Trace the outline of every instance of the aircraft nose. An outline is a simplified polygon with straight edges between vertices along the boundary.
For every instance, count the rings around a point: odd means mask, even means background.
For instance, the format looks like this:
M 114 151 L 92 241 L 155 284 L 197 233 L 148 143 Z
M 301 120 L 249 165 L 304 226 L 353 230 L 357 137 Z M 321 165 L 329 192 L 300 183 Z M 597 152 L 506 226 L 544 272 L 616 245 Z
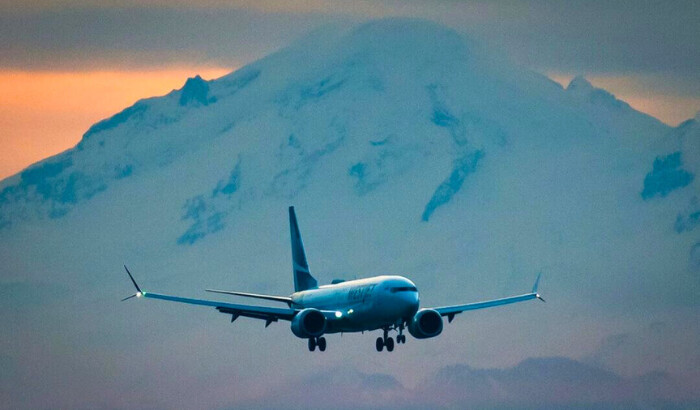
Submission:
M 418 292 L 405 292 L 401 298 L 406 311 L 411 314 L 418 310 L 419 302 L 419 297 Z
M 419 307 L 419 295 L 417 291 L 413 293 L 412 292 L 411 302 L 411 306 L 413 310 L 417 311 Z

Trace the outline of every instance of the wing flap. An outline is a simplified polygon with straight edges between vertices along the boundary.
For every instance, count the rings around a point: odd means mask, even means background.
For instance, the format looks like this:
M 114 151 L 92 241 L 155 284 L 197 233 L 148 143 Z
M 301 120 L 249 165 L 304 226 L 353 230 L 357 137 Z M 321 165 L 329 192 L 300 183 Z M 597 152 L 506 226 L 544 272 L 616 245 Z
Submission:
M 180 297 L 147 292 L 142 292 L 142 297 L 169 301 L 204 306 L 214 307 L 221 312 L 234 315 L 260 319 L 276 321 L 280 319 L 285 320 L 291 320 L 297 314 L 296 310 L 292 309 L 235 304 L 206 300 Z
M 207 292 L 223 294 L 254 298 L 269 300 L 280 302 L 287 303 L 288 305 L 292 303 L 292 298 L 283 296 L 271 295 L 259 294 L 244 292 L 233 291 L 229 291 L 210 289 L 206 289 Z

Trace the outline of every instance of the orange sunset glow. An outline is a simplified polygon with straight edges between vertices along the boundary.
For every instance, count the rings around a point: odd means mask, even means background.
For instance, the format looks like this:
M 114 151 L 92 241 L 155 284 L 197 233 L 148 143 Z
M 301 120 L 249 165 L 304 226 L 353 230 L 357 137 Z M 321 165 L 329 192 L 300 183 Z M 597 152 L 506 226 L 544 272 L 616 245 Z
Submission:
M 686 97 L 658 92 L 651 92 L 644 89 L 643 81 L 630 76 L 599 75 L 585 77 L 593 86 L 607 90 L 613 94 L 619 99 L 624 101 L 636 110 L 650 115 L 671 126 L 675 126 L 688 119 L 693 118 L 696 113 L 696 107 L 700 106 L 700 99 L 692 97 Z M 574 75 L 569 74 L 549 73 L 548 77 L 566 88 Z
M 0 141 L 0 180 L 13 175 L 31 164 L 70 148 L 79 142 L 83 134 L 91 125 L 120 111 L 142 98 L 163 95 L 182 86 L 187 78 L 198 74 L 207 79 L 216 78 L 231 72 L 233 68 L 196 66 L 114 71 L 30 71 L 10 70 L 0 71 Z M 670 125 L 675 125 L 695 114 L 694 108 L 700 104 L 700 100 L 669 95 L 643 93 L 634 79 L 622 76 L 594 76 L 588 78 L 594 85 L 610 91 L 636 109 L 656 117 Z M 566 87 L 573 75 L 553 73 L 548 76 Z
M 100 71 L 73 71 L 69 72 L 4 70 L 0 72 L 0 144 L 0 180 L 20 171 L 35 162 L 70 148 L 79 142 L 83 134 L 91 125 L 120 111 L 142 98 L 163 95 L 182 86 L 187 78 L 198 74 L 207 79 L 216 78 L 231 72 L 234 68 L 210 67 L 180 67 L 148 70 Z

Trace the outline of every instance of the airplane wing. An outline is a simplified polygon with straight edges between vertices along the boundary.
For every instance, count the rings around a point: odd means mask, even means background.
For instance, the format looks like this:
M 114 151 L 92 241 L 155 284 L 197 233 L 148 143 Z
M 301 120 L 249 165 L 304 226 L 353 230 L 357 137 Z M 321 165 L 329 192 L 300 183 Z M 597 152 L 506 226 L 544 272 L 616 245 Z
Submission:
M 289 306 L 291 306 L 292 301 L 291 297 L 273 295 L 257 294 L 245 292 L 231 291 L 217 290 L 211 289 L 207 289 L 204 291 L 215 293 L 231 295 L 262 299 L 269 300 L 286 303 Z
M 544 302 L 544 300 L 537 292 L 540 276 L 539 274 L 531 291 L 531 292 L 525 294 L 503 298 L 458 305 L 448 306 L 433 308 L 432 309 L 437 311 L 442 316 L 448 316 L 448 322 L 452 321 L 455 315 L 465 311 L 481 309 L 515 303 L 534 299 L 538 299 Z
M 278 308 L 235 304 L 199 299 L 187 298 L 160 294 L 148 292 L 141 292 L 142 297 L 190 304 L 215 307 L 220 313 L 232 314 L 232 321 L 240 316 L 266 320 L 266 325 L 279 320 L 291 320 L 296 315 L 297 311 L 293 309 Z
M 266 320 L 266 328 L 272 322 L 280 320 L 292 320 L 298 311 L 290 308 L 282 308 L 255 306 L 220 302 L 208 300 L 188 298 L 161 294 L 142 291 L 125 265 L 125 269 L 138 292 L 122 300 L 129 299 L 133 297 L 139 297 L 191 304 L 196 305 L 215 307 L 219 312 L 232 315 L 232 322 L 240 316 Z

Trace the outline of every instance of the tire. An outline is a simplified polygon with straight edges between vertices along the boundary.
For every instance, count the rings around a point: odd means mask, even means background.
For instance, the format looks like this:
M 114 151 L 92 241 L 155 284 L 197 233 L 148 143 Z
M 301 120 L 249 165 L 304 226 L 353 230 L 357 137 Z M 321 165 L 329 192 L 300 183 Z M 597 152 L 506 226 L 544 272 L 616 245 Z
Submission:
M 382 351 L 384 346 L 384 342 L 382 338 L 380 337 L 378 337 L 376 341 L 376 349 L 379 353 L 380 352 Z
M 316 345 L 316 339 L 314 338 L 309 338 L 308 341 L 308 347 L 309 351 L 315 351 Z
M 394 347 L 394 342 L 393 338 L 389 337 L 388 337 L 385 343 L 386 345 L 387 351 L 389 352 L 393 351 Z
M 320 337 L 317 342 L 319 350 L 322 352 L 326 350 L 327 345 L 325 337 Z

